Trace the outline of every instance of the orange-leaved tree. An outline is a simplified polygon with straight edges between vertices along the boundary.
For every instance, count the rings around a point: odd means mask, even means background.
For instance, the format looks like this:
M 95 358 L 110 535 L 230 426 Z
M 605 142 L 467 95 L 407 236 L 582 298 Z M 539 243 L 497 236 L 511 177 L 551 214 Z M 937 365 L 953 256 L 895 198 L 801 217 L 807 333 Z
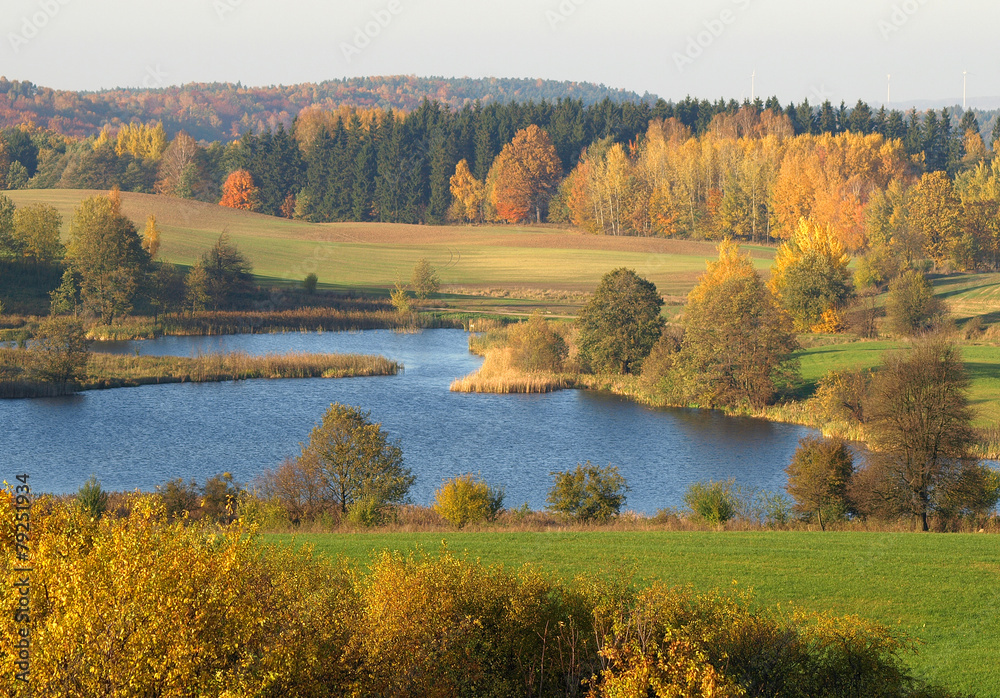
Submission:
M 219 205 L 232 208 L 251 211 L 256 210 L 258 205 L 258 190 L 250 173 L 240 168 L 229 175 L 223 187 L 223 195 Z
M 512 223 L 532 219 L 541 222 L 542 213 L 562 177 L 562 166 L 551 140 L 546 132 L 536 125 L 532 124 L 516 133 L 512 141 L 505 146 L 494 162 L 488 179 L 493 183 L 490 197 L 499 219 Z

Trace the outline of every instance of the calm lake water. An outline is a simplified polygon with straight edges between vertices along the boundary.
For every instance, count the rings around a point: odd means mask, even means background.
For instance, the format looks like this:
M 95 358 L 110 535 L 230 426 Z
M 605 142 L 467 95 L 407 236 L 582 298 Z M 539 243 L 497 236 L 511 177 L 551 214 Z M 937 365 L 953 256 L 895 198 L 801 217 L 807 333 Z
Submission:
M 691 410 L 651 410 L 609 395 L 580 391 L 524 396 L 471 395 L 448 392 L 450 381 L 475 370 L 481 360 L 467 352 L 467 334 L 457 330 L 431 330 L 416 334 L 375 331 L 350 333 L 247 335 L 205 338 L 179 337 L 104 345 L 100 350 L 163 355 L 195 355 L 208 352 L 240 350 L 255 354 L 295 351 L 381 354 L 405 364 L 399 376 L 328 380 L 264 380 L 233 383 L 179 384 L 90 392 L 66 398 L 0 401 L 0 474 L 10 482 L 17 472 L 29 472 L 35 491 L 74 492 L 93 473 L 108 490 L 150 489 L 177 477 L 204 482 L 205 478 L 227 470 L 243 483 L 294 454 L 332 401 L 363 407 L 401 444 L 406 464 L 418 477 L 410 496 L 415 503 L 429 504 L 442 480 L 466 472 L 480 473 L 488 482 L 505 486 L 508 506 L 544 507 L 552 470 L 565 470 L 582 461 L 617 465 L 631 487 L 626 508 L 650 514 L 666 506 L 680 506 L 683 493 L 691 481 L 734 478 L 742 485 L 778 491 L 785 483 L 784 469 L 807 428 Z

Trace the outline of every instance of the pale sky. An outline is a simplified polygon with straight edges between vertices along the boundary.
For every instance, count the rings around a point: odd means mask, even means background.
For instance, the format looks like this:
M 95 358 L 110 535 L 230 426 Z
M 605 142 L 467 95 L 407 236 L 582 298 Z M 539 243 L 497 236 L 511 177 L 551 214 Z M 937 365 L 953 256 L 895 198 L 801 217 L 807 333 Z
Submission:
M 709 99 L 750 97 L 752 72 L 757 96 L 776 94 L 783 101 L 884 102 L 891 73 L 891 100 L 898 106 L 924 99 L 961 101 L 963 72 L 967 70 L 969 105 L 978 106 L 975 99 L 1000 96 L 1000 4 L 994 0 L 710 0 L 706 1 L 574 0 L 361 0 L 346 2 L 300 0 L 2 0 L 0 74 L 50 87 L 74 90 L 224 81 L 253 85 L 286 84 L 346 77 L 394 74 L 485 77 L 525 77 L 594 82 L 677 100 L 688 94 Z

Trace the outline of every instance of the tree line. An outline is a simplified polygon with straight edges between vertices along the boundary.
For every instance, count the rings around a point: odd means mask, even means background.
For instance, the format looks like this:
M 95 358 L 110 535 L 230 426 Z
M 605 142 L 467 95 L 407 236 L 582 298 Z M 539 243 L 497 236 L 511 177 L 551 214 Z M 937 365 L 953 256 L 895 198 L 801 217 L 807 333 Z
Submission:
M 9 187 L 113 188 L 218 202 L 227 198 L 226 183 L 237 172 L 253 183 L 254 195 L 246 205 L 263 213 L 317 221 L 364 220 L 412 223 L 441 223 L 451 220 L 510 220 L 509 211 L 474 208 L 464 202 L 456 216 L 452 210 L 459 197 L 451 183 L 454 176 L 490 189 L 490 173 L 505 148 L 532 125 L 546 134 L 560 167 L 535 195 L 534 217 L 572 223 L 605 234 L 659 235 L 708 239 L 729 236 L 758 240 L 787 235 L 800 217 L 814 209 L 838 228 L 853 250 L 862 247 L 886 226 L 877 219 L 885 196 L 903 197 L 922 176 L 943 172 L 952 183 L 951 197 L 971 211 L 989 198 L 982 190 L 994 174 L 989 169 L 1000 120 L 988 136 L 983 130 L 988 115 L 969 110 L 958 116 L 947 109 L 922 113 L 873 110 L 861 101 L 852 108 L 804 103 L 782 108 L 775 98 L 753 102 L 688 100 L 675 103 L 562 100 L 551 102 L 467 104 L 458 110 L 428 99 L 410 111 L 340 106 L 330 110 L 302 110 L 287 130 L 283 123 L 228 141 L 200 142 L 181 130 L 169 138 L 163 123 L 130 123 L 81 140 L 29 124 L 5 129 L 0 144 L 0 167 Z
M 59 237 L 63 219 L 54 207 L 46 204 L 34 204 L 19 208 L 7 197 L 0 193 L 0 262 L 5 270 L 4 290 L 21 275 L 39 272 L 48 280 L 52 270 L 60 270 L 62 274 L 58 287 L 50 292 L 50 314 L 94 317 L 104 324 L 110 324 L 133 313 L 136 308 L 156 314 L 186 309 L 190 311 L 245 307 L 252 301 L 257 289 L 252 276 L 252 266 L 224 232 L 186 274 L 177 266 L 158 260 L 160 234 L 155 217 L 150 214 L 142 231 L 122 212 L 120 192 L 113 189 L 109 194 L 89 197 L 79 204 L 70 223 L 69 241 L 65 246 Z

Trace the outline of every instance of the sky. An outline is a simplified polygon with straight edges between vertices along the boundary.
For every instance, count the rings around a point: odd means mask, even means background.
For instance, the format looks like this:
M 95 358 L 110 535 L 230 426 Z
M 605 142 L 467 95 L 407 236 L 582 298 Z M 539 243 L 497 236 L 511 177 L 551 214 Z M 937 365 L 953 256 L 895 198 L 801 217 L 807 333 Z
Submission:
M 1000 41 L 996 41 L 1000 3 L 989 0 L 483 0 L 39 0 L 2 0 L 0 75 L 58 89 L 87 90 L 116 87 L 156 87 L 194 82 L 229 81 L 256 86 L 320 81 L 334 78 L 399 74 L 454 77 L 524 77 L 593 82 L 676 100 L 689 95 L 707 99 L 778 95 L 781 101 L 886 102 L 903 108 L 923 100 L 948 100 L 961 104 L 965 71 L 969 106 L 997 106 L 1000 87 Z

